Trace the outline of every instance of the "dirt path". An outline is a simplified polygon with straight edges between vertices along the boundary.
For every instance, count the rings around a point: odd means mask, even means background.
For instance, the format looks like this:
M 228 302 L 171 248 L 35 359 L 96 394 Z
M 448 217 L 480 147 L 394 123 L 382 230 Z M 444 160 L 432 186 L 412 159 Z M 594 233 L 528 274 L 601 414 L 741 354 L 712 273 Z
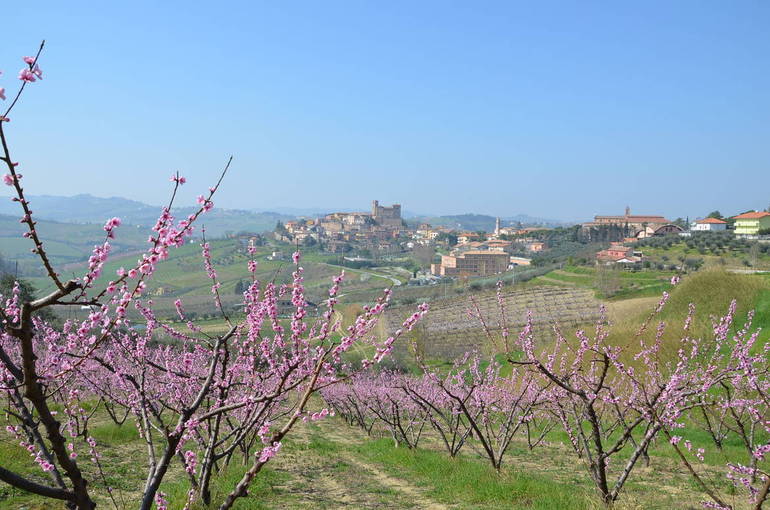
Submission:
M 350 445 L 367 439 L 363 433 L 334 419 L 327 419 L 313 425 L 299 424 L 294 430 L 294 439 L 274 461 L 274 469 L 289 475 L 276 489 L 291 500 L 275 500 L 267 508 L 285 508 L 288 503 L 292 508 L 311 509 L 372 509 L 381 510 L 394 508 L 436 510 L 448 510 L 452 507 L 433 501 L 422 488 L 416 487 L 407 481 L 391 475 L 374 465 L 356 456 L 355 452 L 348 449 Z
M 372 475 L 374 479 L 384 486 L 393 490 L 405 496 L 418 508 L 428 510 L 446 510 L 451 508 L 445 505 L 431 500 L 425 495 L 423 490 L 415 487 L 403 480 L 392 477 L 372 465 L 366 464 L 357 459 L 350 457 L 349 461 L 361 471 L 358 472 L 366 472 Z
M 405 496 L 418 508 L 428 510 L 446 510 L 451 507 L 434 501 L 428 497 L 423 489 L 413 486 L 406 481 L 389 475 L 375 466 L 364 462 L 359 458 L 354 457 L 353 455 L 347 454 L 344 459 L 357 468 L 359 473 L 366 473 L 383 486 Z M 360 431 L 350 428 L 346 429 L 342 429 L 338 427 L 334 427 L 327 431 L 327 438 L 328 438 L 340 443 L 349 442 L 351 435 L 359 436 L 360 440 L 365 438 Z

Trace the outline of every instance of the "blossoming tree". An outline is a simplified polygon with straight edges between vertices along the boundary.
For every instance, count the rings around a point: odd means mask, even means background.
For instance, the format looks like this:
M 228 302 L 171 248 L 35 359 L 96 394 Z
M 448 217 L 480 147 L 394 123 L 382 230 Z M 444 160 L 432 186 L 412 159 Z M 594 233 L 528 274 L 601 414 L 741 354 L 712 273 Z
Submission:
M 243 294 L 241 318 L 236 319 L 221 305 L 219 279 L 205 237 L 201 247 L 202 264 L 211 283 L 212 304 L 227 325 L 226 333 L 209 336 L 187 317 L 182 300 L 175 302 L 183 327 L 176 327 L 159 319 L 146 292 L 147 284 L 169 253 L 192 235 L 196 221 L 213 208 L 213 199 L 233 160 L 229 159 L 216 184 L 198 198 L 199 208 L 192 214 L 180 219 L 173 215 L 176 192 L 187 180 L 179 174 L 172 175 L 172 196 L 153 227 L 147 249 L 132 268 L 122 268 L 103 286 L 99 282 L 122 221 L 113 217 L 104 224 L 105 240 L 94 248 L 84 275 L 68 280 L 58 274 L 46 251 L 22 184 L 22 174 L 10 151 L 6 128 L 12 111 L 27 86 L 43 78 L 38 62 L 43 46 L 36 56 L 23 58 L 25 65 L 19 75 L 21 86 L 0 118 L 1 159 L 7 170 L 2 181 L 12 189 L 29 239 L 55 290 L 38 300 L 23 300 L 17 286 L 12 295 L 0 297 L 0 384 L 8 399 L 6 411 L 13 421 L 6 430 L 31 456 L 49 483 L 0 467 L 0 480 L 18 488 L 83 510 L 95 508 L 94 485 L 98 481 L 117 508 L 118 504 L 111 488 L 109 467 L 102 462 L 98 443 L 89 432 L 94 401 L 100 403 L 119 422 L 132 416 L 147 450 L 146 474 L 139 509 L 166 508 L 168 503 L 161 487 L 172 462 L 180 462 L 189 482 L 187 507 L 198 497 L 206 504 L 212 504 L 211 478 L 238 453 L 249 463 L 240 480 L 219 503 L 223 510 L 242 497 L 257 474 L 279 452 L 282 442 L 299 420 L 324 418 L 329 411 L 309 409 L 311 395 L 371 367 L 388 355 L 396 339 L 426 314 L 427 306 L 421 306 L 394 335 L 381 342 L 373 331 L 389 300 L 389 291 L 361 313 L 349 327 L 343 330 L 335 308 L 344 273 L 332 280 L 321 318 L 309 318 L 299 253 L 295 253 L 293 280 L 289 286 L 257 281 L 254 246 L 248 248 L 251 256 L 244 270 L 252 279 Z M 90 312 L 84 320 L 68 320 L 58 329 L 36 317 L 37 312 L 55 306 L 90 307 Z M 373 346 L 375 355 L 353 365 L 345 362 L 345 352 L 360 342 Z M 288 322 L 279 317 L 277 300 L 290 295 L 293 313 Z M 160 333 L 175 339 L 175 345 L 156 345 L 152 341 Z M 129 313 L 131 308 L 146 326 L 142 331 L 134 327 Z M 7 99 L 5 89 L 0 87 L 0 99 Z

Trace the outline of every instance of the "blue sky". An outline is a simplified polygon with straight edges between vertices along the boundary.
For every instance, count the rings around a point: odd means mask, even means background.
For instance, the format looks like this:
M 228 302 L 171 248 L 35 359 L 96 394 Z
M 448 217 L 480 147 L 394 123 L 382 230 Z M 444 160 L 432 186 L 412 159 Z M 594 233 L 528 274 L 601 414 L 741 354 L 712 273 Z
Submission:
M 46 80 L 32 85 L 7 129 L 29 193 L 117 195 L 158 204 L 167 198 L 169 173 L 178 169 L 189 178 L 183 199 L 189 203 L 212 182 L 229 154 L 235 155 L 233 168 L 216 203 L 220 206 L 255 209 L 290 207 L 366 208 L 373 197 L 384 203 L 399 202 L 409 211 L 444 214 L 472 212 L 506 216 L 521 213 L 560 219 L 585 219 L 597 213 L 620 213 L 628 203 L 634 212 L 695 217 L 716 209 L 728 214 L 770 205 L 770 12 L 767 1 L 527 2 L 368 2 L 351 0 L 343 2 L 19 2 L 3 8 L 4 29 L 0 49 L 0 85 L 13 91 L 22 56 L 33 52 L 41 38 L 48 41 L 41 63 Z

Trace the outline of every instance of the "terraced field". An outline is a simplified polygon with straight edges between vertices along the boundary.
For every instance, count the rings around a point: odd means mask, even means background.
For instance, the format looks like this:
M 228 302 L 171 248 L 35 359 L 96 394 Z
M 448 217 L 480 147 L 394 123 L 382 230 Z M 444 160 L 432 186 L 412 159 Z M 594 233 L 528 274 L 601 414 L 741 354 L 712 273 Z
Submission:
M 410 341 L 397 343 L 395 356 L 402 359 L 410 355 L 410 345 L 414 344 L 427 359 L 452 359 L 474 349 L 490 353 L 494 346 L 476 318 L 469 313 L 478 306 L 494 341 L 499 341 L 502 320 L 500 307 L 495 292 L 486 292 L 471 299 L 463 298 L 433 301 L 428 315 L 410 335 Z M 528 312 L 532 312 L 533 321 L 537 331 L 546 335 L 539 338 L 550 338 L 553 323 L 570 329 L 595 322 L 599 316 L 600 303 L 595 298 L 591 290 L 579 288 L 548 286 L 533 286 L 522 289 L 506 290 L 503 295 L 505 307 L 505 322 L 514 336 L 526 323 Z M 383 326 L 386 331 L 395 331 L 413 310 L 411 306 L 395 307 L 387 312 Z

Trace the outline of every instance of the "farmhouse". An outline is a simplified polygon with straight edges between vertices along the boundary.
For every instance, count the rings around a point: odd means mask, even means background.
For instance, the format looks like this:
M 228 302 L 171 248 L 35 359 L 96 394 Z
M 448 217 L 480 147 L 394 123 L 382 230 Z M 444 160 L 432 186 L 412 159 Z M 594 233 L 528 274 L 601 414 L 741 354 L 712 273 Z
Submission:
M 597 263 L 608 264 L 635 264 L 642 261 L 642 256 L 641 252 L 635 251 L 633 249 L 617 243 L 613 243 L 609 248 L 597 252 L 596 257 Z
M 770 213 L 762 211 L 755 211 L 741 214 L 734 217 L 735 223 L 735 234 L 741 236 L 756 236 L 762 231 L 770 228 Z
M 544 242 L 538 241 L 531 241 L 526 244 L 526 247 L 527 251 L 534 252 L 540 252 L 544 250 L 546 246 Z
M 700 219 L 693 222 L 691 226 L 691 231 L 725 231 L 727 228 L 727 222 L 717 218 L 713 218 L 709 217 L 709 218 Z

